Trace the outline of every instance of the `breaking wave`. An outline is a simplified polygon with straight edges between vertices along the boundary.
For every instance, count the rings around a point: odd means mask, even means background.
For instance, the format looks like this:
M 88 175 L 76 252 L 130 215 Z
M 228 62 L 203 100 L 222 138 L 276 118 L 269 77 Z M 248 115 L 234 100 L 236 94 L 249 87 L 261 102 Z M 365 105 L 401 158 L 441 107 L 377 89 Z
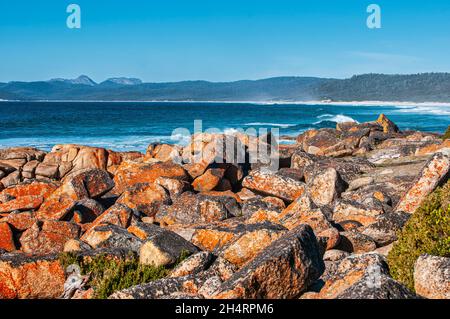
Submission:
M 320 120 L 313 123 L 315 125 L 322 124 L 320 123 L 327 122 L 343 123 L 346 122 L 353 122 L 357 123 L 359 122 L 350 117 L 345 115 L 339 114 L 341 115 L 324 114 L 322 115 L 320 115 L 316 118 L 320 119 Z

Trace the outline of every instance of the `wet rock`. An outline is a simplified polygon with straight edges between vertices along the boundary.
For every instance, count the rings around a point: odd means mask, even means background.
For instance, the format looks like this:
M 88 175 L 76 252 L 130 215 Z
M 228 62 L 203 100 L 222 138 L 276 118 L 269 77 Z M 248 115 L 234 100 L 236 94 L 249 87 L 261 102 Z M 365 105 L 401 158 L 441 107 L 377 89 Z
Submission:
M 117 201 L 118 204 L 123 204 L 144 214 L 148 216 L 154 216 L 159 210 L 162 205 L 168 204 L 172 203 L 170 197 L 167 191 L 162 187 L 154 183 L 140 183 L 132 186 L 125 190 L 122 194 Z
M 67 241 L 71 239 L 78 238 L 80 234 L 80 227 L 74 223 L 48 220 L 46 221 L 41 221 L 37 222 L 30 228 L 25 231 L 20 238 L 21 250 L 26 253 L 30 254 L 41 255 L 63 252 L 64 246 Z
M 338 198 L 340 194 L 344 191 L 347 186 L 340 176 L 338 172 L 333 168 L 329 168 L 317 174 L 307 183 L 308 189 L 308 193 L 313 201 L 316 205 L 321 206 L 329 205 Z
M 302 195 L 305 191 L 305 184 L 302 182 L 292 178 L 284 176 L 276 172 L 274 172 L 268 169 L 261 169 L 252 171 L 250 175 L 244 178 L 242 186 L 251 190 L 252 191 L 268 196 L 274 196 L 282 199 L 287 202 L 292 202 L 296 198 Z
M 275 241 L 258 255 L 258 256 L 236 273 L 220 287 L 219 291 L 215 294 L 214 298 L 223 299 L 234 298 L 278 298 L 282 299 L 289 298 L 294 298 L 300 296 L 312 282 L 319 278 L 324 268 L 323 262 L 318 253 L 318 246 L 317 241 L 312 230 L 309 226 L 302 225 L 286 234 Z
M 444 152 L 436 153 L 423 168 L 418 177 L 412 186 L 402 198 L 396 207 L 396 211 L 403 211 L 409 213 L 413 213 L 420 205 L 424 198 L 428 195 L 443 181 L 447 178 L 450 171 L 450 150 Z
M 422 255 L 416 261 L 414 269 L 414 282 L 416 293 L 421 296 L 431 299 L 450 299 L 450 258 L 427 255 Z
M 16 246 L 14 240 L 14 235 L 12 230 L 10 226 L 5 222 L 0 222 L 0 249 L 7 252 L 11 252 L 16 250 Z

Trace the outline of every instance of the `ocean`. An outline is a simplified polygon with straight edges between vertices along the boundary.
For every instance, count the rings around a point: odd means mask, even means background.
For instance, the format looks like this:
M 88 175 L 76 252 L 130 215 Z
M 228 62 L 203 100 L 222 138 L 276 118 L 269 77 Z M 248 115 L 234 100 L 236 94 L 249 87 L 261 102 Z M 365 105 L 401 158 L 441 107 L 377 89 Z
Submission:
M 418 130 L 443 133 L 450 124 L 450 105 L 420 104 L 377 105 L 287 104 L 252 103 L 186 102 L 0 102 L 0 148 L 19 146 L 27 146 L 36 147 L 48 151 L 56 144 L 70 143 L 102 147 L 119 151 L 128 151 L 135 150 L 144 152 L 149 144 L 154 142 L 175 143 L 186 143 L 188 136 L 179 134 L 173 135 L 173 131 L 180 128 L 187 129 L 192 133 L 194 128 L 194 120 L 201 120 L 203 129 L 214 128 L 224 131 L 236 129 L 263 128 L 278 128 L 281 135 L 295 136 L 309 129 L 329 127 L 335 127 L 338 122 L 354 121 L 361 122 L 376 120 L 380 113 L 384 113 L 403 130 Z

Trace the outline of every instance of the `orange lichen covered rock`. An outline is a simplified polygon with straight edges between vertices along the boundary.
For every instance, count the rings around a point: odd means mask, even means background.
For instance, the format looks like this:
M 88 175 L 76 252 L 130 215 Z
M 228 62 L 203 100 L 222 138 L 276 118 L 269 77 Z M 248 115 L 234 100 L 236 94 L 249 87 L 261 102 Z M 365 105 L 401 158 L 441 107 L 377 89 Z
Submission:
M 36 257 L 38 256 L 29 257 L 22 255 L 11 255 L 9 256 L 0 256 L 0 299 L 44 299 L 59 298 L 62 294 L 64 290 L 65 276 L 65 271 L 55 255 Z
M 311 228 L 307 225 L 303 225 L 290 231 L 273 242 L 223 284 L 215 294 L 213 298 L 220 299 L 260 298 L 277 299 L 297 298 L 306 290 L 309 285 L 319 278 L 324 269 L 324 265 L 320 255 L 317 241 Z
M 324 214 L 321 209 L 316 207 L 309 197 L 305 194 L 297 199 L 278 215 L 278 221 L 285 227 L 289 229 L 293 229 L 301 224 L 308 224 L 314 231 L 317 237 L 322 237 L 326 238 L 327 244 L 326 249 L 331 249 L 335 247 L 339 241 L 339 231 L 333 227 Z
M 0 204 L 0 213 L 7 213 L 15 211 L 33 210 L 39 208 L 41 205 L 44 199 L 42 196 L 24 196 L 17 198 L 2 204 Z
M 29 254 L 42 255 L 63 252 L 65 243 L 70 239 L 78 238 L 80 234 L 80 228 L 77 224 L 66 222 L 48 220 L 46 221 L 35 223 L 32 227 L 25 231 L 20 238 L 21 248 L 22 251 Z
M 150 144 L 147 149 L 146 154 L 144 160 L 145 161 L 148 159 L 156 159 L 163 162 L 176 160 L 175 159 L 180 156 L 180 147 L 176 146 L 177 145 L 159 144 Z
M 90 226 L 91 227 L 96 226 L 102 224 L 110 224 L 119 226 L 123 228 L 127 228 L 130 224 L 133 216 L 133 212 L 128 206 L 118 203 L 112 206 L 104 212 L 98 217 L 95 220 Z
M 6 222 L 13 227 L 14 230 L 20 231 L 24 231 L 32 226 L 37 220 L 34 216 L 35 214 L 32 212 L 19 212 L 17 213 L 12 213 L 7 215 L 7 217 L 3 220 L 1 220 Z
M 30 183 L 17 185 L 13 187 L 8 188 L 2 191 L 2 194 L 9 195 L 15 198 L 26 196 L 41 196 L 45 199 L 54 191 L 59 187 L 58 183 L 36 182 L 38 181 Z
M 12 231 L 10 225 L 5 222 L 0 222 L 0 250 L 4 250 L 8 252 L 15 251 L 16 247 L 14 241 L 14 235 Z
M 238 267 L 241 267 L 250 261 L 275 240 L 282 236 L 286 231 L 285 229 L 277 226 L 266 223 L 266 226 L 262 227 L 256 227 L 252 229 L 250 224 L 248 230 L 242 235 L 228 244 L 222 251 L 220 254 L 225 259 Z
M 208 169 L 204 174 L 197 178 L 196 178 L 192 184 L 193 188 L 197 191 L 202 192 L 210 191 L 214 189 L 219 185 L 221 181 L 224 176 L 225 171 L 226 170 L 218 168 L 214 168 L 216 169 Z
M 285 201 L 290 202 L 304 193 L 306 188 L 304 183 L 290 177 L 281 175 L 277 172 L 274 172 L 268 169 L 260 169 L 258 170 L 252 171 L 250 175 L 244 178 L 242 186 L 255 192 L 270 196 L 274 196 L 280 198 Z
M 369 225 L 374 223 L 377 221 L 377 217 L 385 213 L 382 208 L 370 207 L 358 203 L 353 201 L 344 201 L 340 200 L 342 201 L 337 202 L 333 210 L 333 220 L 337 222 L 351 221 L 355 221 L 363 225 Z
M 106 193 L 114 187 L 114 183 L 106 171 L 98 170 L 97 169 L 85 171 L 68 180 L 50 195 L 41 206 L 36 215 L 37 219 L 49 219 L 62 220 L 71 210 L 75 205 L 78 200 L 100 196 Z
M 146 163 L 124 162 L 117 168 L 114 179 L 116 185 L 113 192 L 120 195 L 127 188 L 139 183 L 154 183 L 158 177 L 164 177 L 181 180 L 188 180 L 189 178 L 183 167 L 171 162 L 158 163 L 150 164 Z
M 197 246 L 205 250 L 209 251 L 213 251 L 217 248 L 222 247 L 228 243 L 234 238 L 236 234 L 225 230 L 213 229 L 199 229 L 195 231 L 195 232 L 192 238 L 192 242 Z
M 403 211 L 409 213 L 414 213 L 424 199 L 441 183 L 443 179 L 447 177 L 450 170 L 450 149 L 445 149 L 445 152 L 436 153 L 429 161 L 422 170 L 417 179 L 408 191 L 401 199 L 396 208 L 397 211 Z
M 124 204 L 130 208 L 135 209 L 149 216 L 154 216 L 158 211 L 162 205 L 170 203 L 170 197 L 167 191 L 162 187 L 154 183 L 140 183 L 133 186 L 124 191 L 117 201 L 118 204 Z

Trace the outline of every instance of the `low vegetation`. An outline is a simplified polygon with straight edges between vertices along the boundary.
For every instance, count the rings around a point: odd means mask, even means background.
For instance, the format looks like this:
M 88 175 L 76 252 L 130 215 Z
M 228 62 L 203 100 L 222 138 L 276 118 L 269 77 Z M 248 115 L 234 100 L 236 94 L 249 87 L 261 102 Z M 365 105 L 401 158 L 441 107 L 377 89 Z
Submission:
M 100 255 L 93 257 L 83 257 L 76 253 L 64 253 L 60 255 L 60 263 L 66 268 L 70 265 L 78 265 L 81 271 L 81 275 L 90 275 L 87 286 L 94 289 L 96 299 L 106 299 L 113 293 L 120 290 L 129 288 L 136 285 L 148 283 L 152 281 L 166 277 L 173 268 L 187 258 L 188 253 L 183 253 L 176 264 L 170 267 L 165 267 L 161 266 L 157 267 L 150 265 L 143 265 L 139 263 L 139 259 L 131 254 L 125 259 L 116 258 L 105 255 Z
M 394 246 L 388 257 L 391 275 L 397 280 L 403 283 L 414 291 L 414 278 L 413 280 L 414 265 L 418 257 L 423 254 L 427 254 L 445 257 L 450 257 L 450 180 L 443 187 L 439 188 L 426 199 L 407 223 L 399 235 L 399 239 Z
M 443 140 L 450 139 L 450 126 L 449 126 L 444 134 L 442 138 Z

